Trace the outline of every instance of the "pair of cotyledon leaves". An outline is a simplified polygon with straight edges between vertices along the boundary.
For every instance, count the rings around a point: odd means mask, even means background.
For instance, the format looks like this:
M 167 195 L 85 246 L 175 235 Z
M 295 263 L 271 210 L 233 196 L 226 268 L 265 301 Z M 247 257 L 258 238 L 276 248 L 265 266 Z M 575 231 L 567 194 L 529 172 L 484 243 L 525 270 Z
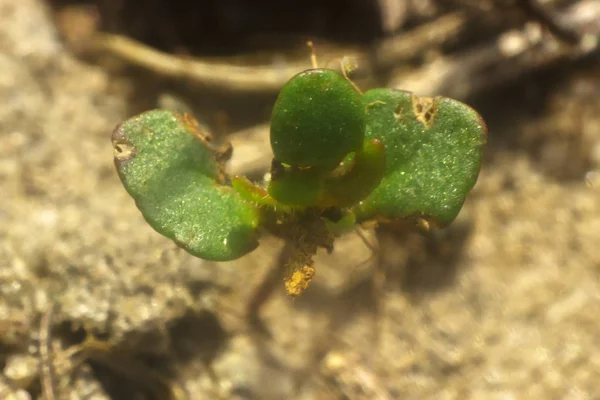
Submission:
M 299 180 L 291 179 L 292 189 L 270 185 L 269 192 L 281 203 L 293 203 L 305 193 L 309 196 L 301 202 L 302 207 L 339 205 L 355 214 L 358 221 L 422 218 L 444 227 L 457 216 L 467 195 L 477 181 L 486 133 L 485 124 L 477 112 L 459 101 L 443 97 L 420 98 L 409 92 L 389 89 L 374 89 L 360 95 L 351 83 L 333 70 L 314 69 L 297 74 L 282 89 L 274 106 L 271 119 L 271 142 L 275 158 L 284 170 L 289 169 L 292 175 L 300 171 Z M 116 166 L 123 184 L 151 226 L 192 254 L 204 259 L 224 261 L 239 258 L 258 246 L 257 238 L 263 216 L 261 207 L 229 186 L 215 151 L 192 116 L 164 110 L 153 110 L 132 118 L 119 125 L 113 133 Z M 358 160 L 347 174 L 359 175 L 356 187 L 335 187 L 346 181 L 326 178 L 350 155 L 368 160 L 363 167 Z M 313 190 L 309 179 L 304 183 L 311 170 L 318 178 L 319 190 Z M 381 174 L 360 171 L 359 166 L 376 171 L 381 164 Z M 333 200 L 324 200 L 323 190 L 333 193 Z M 342 204 L 340 198 L 352 199 L 353 204 Z M 336 200 L 335 191 L 343 193 Z

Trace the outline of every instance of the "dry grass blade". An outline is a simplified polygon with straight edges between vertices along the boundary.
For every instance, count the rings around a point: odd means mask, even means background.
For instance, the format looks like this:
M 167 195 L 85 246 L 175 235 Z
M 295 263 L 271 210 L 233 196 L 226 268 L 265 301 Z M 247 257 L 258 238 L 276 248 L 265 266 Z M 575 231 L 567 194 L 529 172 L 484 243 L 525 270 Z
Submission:
M 42 316 L 40 323 L 39 336 L 40 346 L 39 344 L 40 364 L 40 373 L 42 392 L 42 398 L 45 400 L 53 400 L 57 399 L 54 375 L 51 327 L 54 310 L 54 304 L 50 304 L 46 312 Z
M 277 91 L 291 77 L 299 71 L 310 68 L 308 57 L 305 62 L 286 63 L 285 65 L 241 66 L 225 62 L 221 63 L 207 61 L 176 56 L 161 52 L 127 37 L 109 34 L 100 34 L 93 40 L 91 48 L 98 51 L 105 51 L 131 63 L 148 69 L 165 76 L 193 81 L 217 88 L 244 91 Z

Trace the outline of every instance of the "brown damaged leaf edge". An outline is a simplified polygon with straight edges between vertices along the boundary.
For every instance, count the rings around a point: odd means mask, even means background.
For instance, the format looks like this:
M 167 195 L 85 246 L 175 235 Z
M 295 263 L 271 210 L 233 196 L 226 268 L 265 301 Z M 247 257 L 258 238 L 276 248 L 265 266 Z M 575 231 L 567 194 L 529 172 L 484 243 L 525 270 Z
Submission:
M 119 124 L 114 130 L 112 134 L 112 142 L 114 153 L 114 162 L 119 172 L 121 166 L 132 159 L 136 154 L 136 150 L 132 143 L 125 137 L 123 130 L 123 124 Z
M 215 159 L 219 162 L 225 162 L 229 160 L 233 153 L 233 147 L 230 142 L 223 143 L 220 147 L 213 143 L 213 137 L 210 131 L 202 126 L 191 113 L 185 113 L 181 114 L 175 113 L 175 117 L 182 122 L 182 123 L 192 134 L 214 153 Z
M 192 134 L 206 145 L 209 146 L 213 139 L 211 133 L 207 130 L 203 130 L 201 126 L 191 113 L 186 113 L 181 114 L 177 113 L 174 113 L 175 116 Z
M 233 153 L 233 148 L 230 142 L 226 142 L 220 146 L 215 145 L 211 132 L 200 124 L 196 118 L 190 113 L 174 113 L 175 118 L 181 122 L 193 136 L 204 144 L 213 154 L 219 168 L 219 173 L 215 180 L 222 185 L 226 180 L 226 166 L 224 165 L 231 157 Z

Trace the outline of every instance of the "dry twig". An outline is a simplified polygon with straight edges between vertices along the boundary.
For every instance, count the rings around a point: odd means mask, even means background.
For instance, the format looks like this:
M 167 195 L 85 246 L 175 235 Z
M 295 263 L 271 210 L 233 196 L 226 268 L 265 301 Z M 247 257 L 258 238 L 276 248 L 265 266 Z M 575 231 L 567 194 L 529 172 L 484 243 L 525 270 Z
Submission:
M 56 400 L 56 392 L 54 376 L 54 369 L 52 345 L 51 327 L 54 309 L 54 304 L 50 304 L 46 312 L 42 316 L 40 323 L 39 335 L 40 373 L 42 392 L 42 396 L 44 400 Z

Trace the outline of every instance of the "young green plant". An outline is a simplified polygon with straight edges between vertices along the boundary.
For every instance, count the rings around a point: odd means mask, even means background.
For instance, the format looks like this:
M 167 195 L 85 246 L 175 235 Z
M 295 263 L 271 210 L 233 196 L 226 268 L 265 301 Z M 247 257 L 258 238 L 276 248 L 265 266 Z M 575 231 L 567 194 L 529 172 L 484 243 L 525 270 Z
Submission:
M 162 110 L 149 111 L 125 121 L 114 130 L 112 137 L 116 167 L 123 184 L 150 225 L 193 255 L 207 260 L 224 261 L 240 258 L 257 248 L 261 233 L 268 232 L 291 243 L 293 250 L 288 262 L 285 286 L 289 295 L 299 295 L 306 289 L 315 272 L 313 257 L 320 247 L 331 252 L 336 237 L 353 230 L 355 225 L 369 221 L 385 222 L 412 219 L 443 227 L 454 220 L 478 177 L 483 147 L 486 142 L 486 125 L 476 111 L 461 102 L 443 97 L 426 98 L 404 91 L 382 88 L 360 93 L 352 82 L 334 70 L 314 68 L 302 72 L 291 78 L 282 88 L 272 110 L 270 138 L 274 155 L 268 183 L 254 183 L 244 177 L 227 177 L 225 163 L 232 152 L 229 147 L 217 148 L 191 115 Z

